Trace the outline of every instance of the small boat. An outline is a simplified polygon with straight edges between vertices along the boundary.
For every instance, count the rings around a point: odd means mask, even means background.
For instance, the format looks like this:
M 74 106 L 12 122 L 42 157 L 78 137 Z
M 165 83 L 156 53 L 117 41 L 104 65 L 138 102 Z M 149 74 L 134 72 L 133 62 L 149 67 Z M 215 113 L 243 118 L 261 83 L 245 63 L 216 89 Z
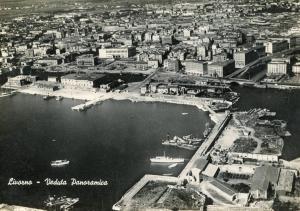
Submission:
M 173 158 L 165 156 L 165 153 L 164 156 L 157 156 L 153 158 L 150 158 L 150 161 L 153 163 L 183 163 L 184 161 L 184 159 L 182 158 Z
M 56 142 L 56 139 L 52 139 L 52 142 Z
M 114 204 L 112 208 L 113 210 L 117 211 L 121 210 L 121 206 L 118 204 Z
M 66 160 L 56 160 L 54 161 L 53 161 L 50 163 L 52 167 L 62 167 L 68 165 L 69 165 L 70 161 Z
M 44 100 L 48 100 L 54 97 L 55 96 L 46 95 L 44 96 L 43 97 Z
M 173 168 L 177 166 L 177 163 L 175 163 L 168 166 L 169 169 Z
M 188 115 L 190 113 L 182 113 L 182 115 Z
M 0 94 L 0 97 L 5 97 L 12 96 L 16 94 L 16 91 L 11 91 L 13 92 L 5 92 Z
M 50 207 L 55 207 L 59 206 L 60 210 L 68 210 L 79 201 L 79 198 L 69 198 L 65 196 L 59 197 L 57 198 L 49 196 L 47 200 L 44 201 L 46 207 L 52 208 Z
M 57 96 L 56 99 L 56 101 L 60 101 L 64 98 L 61 96 Z
M 11 95 L 7 93 L 1 93 L 0 97 L 4 97 L 9 96 Z

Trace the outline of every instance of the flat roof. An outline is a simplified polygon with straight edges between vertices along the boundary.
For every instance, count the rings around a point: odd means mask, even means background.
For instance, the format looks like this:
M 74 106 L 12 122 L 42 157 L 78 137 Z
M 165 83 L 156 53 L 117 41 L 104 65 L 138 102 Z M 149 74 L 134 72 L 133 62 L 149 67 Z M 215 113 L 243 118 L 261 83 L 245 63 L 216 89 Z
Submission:
M 200 158 L 196 160 L 193 167 L 194 168 L 200 169 L 201 171 L 207 166 L 208 162 L 209 161 L 203 158 Z
M 225 60 L 227 61 L 219 62 L 214 62 L 208 65 L 211 66 L 225 66 L 231 63 L 234 63 L 234 60 Z
M 210 177 L 214 177 L 219 168 L 218 166 L 214 165 L 209 163 L 205 170 L 202 174 L 203 174 Z
M 294 172 L 288 169 L 281 169 L 277 186 L 276 190 L 283 190 L 291 192 L 293 187 L 294 177 Z
M 79 80 L 83 80 L 94 81 L 98 79 L 100 79 L 106 76 L 104 75 L 106 74 L 67 74 L 69 75 L 62 76 L 61 79 L 66 79 Z

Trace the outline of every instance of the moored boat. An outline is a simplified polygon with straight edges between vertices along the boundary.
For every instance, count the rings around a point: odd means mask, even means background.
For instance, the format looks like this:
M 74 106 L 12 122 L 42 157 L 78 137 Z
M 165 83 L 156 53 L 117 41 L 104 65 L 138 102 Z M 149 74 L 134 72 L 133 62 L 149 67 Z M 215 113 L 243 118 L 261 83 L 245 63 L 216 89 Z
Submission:
M 57 198 L 49 196 L 47 200 L 44 201 L 45 205 L 49 208 L 54 207 L 59 207 L 61 211 L 62 210 L 68 210 L 79 201 L 79 198 L 69 198 L 65 196 L 59 197 Z
M 60 101 L 64 98 L 61 96 L 57 96 L 56 99 L 58 101 Z
M 50 163 L 52 167 L 62 167 L 68 165 L 69 165 L 70 161 L 66 160 L 56 160 L 54 161 L 53 161 Z
M 165 153 L 164 156 L 157 156 L 153 158 L 150 158 L 150 161 L 153 163 L 183 163 L 184 161 L 184 159 L 182 158 L 173 158 L 165 156 Z
M 55 96 L 48 95 L 47 95 L 43 96 L 44 101 L 45 100 L 48 100 L 54 97 Z

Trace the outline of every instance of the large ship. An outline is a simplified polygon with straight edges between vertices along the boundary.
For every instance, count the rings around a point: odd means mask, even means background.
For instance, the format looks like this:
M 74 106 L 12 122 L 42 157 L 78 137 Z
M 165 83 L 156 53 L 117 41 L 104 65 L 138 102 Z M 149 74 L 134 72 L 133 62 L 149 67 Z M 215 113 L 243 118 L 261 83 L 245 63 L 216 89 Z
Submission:
M 184 159 L 182 158 L 174 158 L 168 157 L 164 155 L 165 156 L 157 156 L 154 158 L 150 158 L 150 161 L 153 163 L 183 163 L 184 161 Z
M 53 161 L 50 163 L 52 167 L 62 167 L 69 164 L 71 162 L 67 160 L 56 160 L 54 161 Z

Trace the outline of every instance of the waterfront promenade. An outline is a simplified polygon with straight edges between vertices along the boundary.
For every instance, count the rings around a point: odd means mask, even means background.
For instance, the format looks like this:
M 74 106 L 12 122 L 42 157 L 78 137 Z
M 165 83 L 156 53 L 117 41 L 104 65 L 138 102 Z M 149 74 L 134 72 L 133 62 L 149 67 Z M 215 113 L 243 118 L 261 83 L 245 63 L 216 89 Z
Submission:
M 115 92 L 97 92 L 90 90 L 78 90 L 62 89 L 55 91 L 51 91 L 40 89 L 33 86 L 31 86 L 18 90 L 20 93 L 45 96 L 46 95 L 53 96 L 57 97 L 58 96 L 65 98 L 75 99 L 80 100 L 90 101 L 74 107 L 74 110 L 78 110 L 85 104 L 91 107 L 99 102 L 102 102 L 109 99 L 116 100 L 129 100 L 133 102 L 158 102 L 176 104 L 196 106 L 200 110 L 207 111 L 212 115 L 216 114 L 209 106 L 211 102 L 224 102 L 224 100 L 209 98 L 201 98 L 185 96 L 169 95 L 156 94 L 144 96 L 142 96 L 137 92 L 123 92 L 119 93 Z M 216 121 L 216 118 L 212 118 L 213 121 Z

